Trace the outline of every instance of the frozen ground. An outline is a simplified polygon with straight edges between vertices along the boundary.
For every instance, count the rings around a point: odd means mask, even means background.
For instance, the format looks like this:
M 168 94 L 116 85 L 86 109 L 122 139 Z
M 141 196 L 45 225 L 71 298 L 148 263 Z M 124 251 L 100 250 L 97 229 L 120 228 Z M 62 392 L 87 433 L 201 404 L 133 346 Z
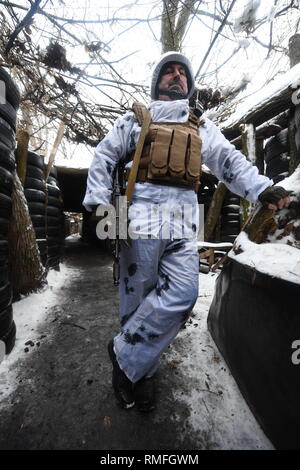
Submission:
M 69 239 L 66 260 L 59 272 L 50 272 L 48 289 L 38 294 L 33 294 L 14 304 L 14 317 L 17 327 L 17 338 L 16 345 L 12 352 L 0 365 L 0 449 L 146 449 L 269 449 L 273 448 L 252 415 L 207 329 L 207 316 L 214 289 L 216 274 L 200 274 L 200 292 L 192 317 L 163 357 L 157 380 L 158 398 L 157 411 L 148 415 L 140 414 L 134 409 L 128 413 L 117 409 L 111 390 L 110 380 L 111 368 L 106 351 L 107 340 L 118 330 L 116 292 L 111 280 L 111 261 L 108 257 L 84 248 L 74 237 Z M 144 432 L 146 423 L 148 433 Z

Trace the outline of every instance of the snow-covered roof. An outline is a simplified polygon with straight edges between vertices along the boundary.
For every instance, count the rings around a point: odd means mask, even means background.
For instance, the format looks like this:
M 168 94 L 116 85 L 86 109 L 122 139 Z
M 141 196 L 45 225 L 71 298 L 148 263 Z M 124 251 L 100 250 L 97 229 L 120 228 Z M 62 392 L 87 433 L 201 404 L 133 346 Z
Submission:
M 291 88 L 291 95 L 293 90 L 300 88 L 300 63 L 298 63 L 284 74 L 277 78 L 272 82 L 265 86 L 257 92 L 249 96 L 237 105 L 235 112 L 224 122 L 219 125 L 222 130 L 230 127 L 242 120 L 249 114 L 255 113 L 255 110 L 260 108 L 273 98 L 279 95 L 288 88 Z

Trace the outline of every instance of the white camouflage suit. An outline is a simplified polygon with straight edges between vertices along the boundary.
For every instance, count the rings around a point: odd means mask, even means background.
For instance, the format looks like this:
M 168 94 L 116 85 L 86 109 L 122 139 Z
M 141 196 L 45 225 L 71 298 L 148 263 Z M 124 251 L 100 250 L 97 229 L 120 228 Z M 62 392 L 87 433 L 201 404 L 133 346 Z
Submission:
M 143 377 L 151 377 L 157 369 L 160 356 L 174 338 L 192 310 L 198 295 L 199 263 L 196 240 L 198 228 L 197 195 L 193 190 L 144 182 L 135 184 L 133 198 L 128 217 L 134 226 L 134 232 L 144 237 L 132 241 L 131 248 L 122 245 L 120 260 L 120 315 L 121 331 L 114 339 L 114 348 L 119 365 L 131 381 L 135 383 Z M 225 183 L 229 190 L 255 203 L 258 195 L 273 182 L 266 177 L 258 174 L 258 170 L 232 145 L 224 137 L 215 125 L 203 114 L 204 124 L 198 129 L 202 142 L 202 152 L 203 162 L 217 178 Z M 117 119 L 112 129 L 96 148 L 94 159 L 89 170 L 86 193 L 83 204 L 87 210 L 91 210 L 91 206 L 111 203 L 113 169 L 119 160 L 124 158 L 134 150 L 140 133 L 140 127 L 135 119 L 132 111 L 128 111 L 124 116 Z M 183 222 L 192 227 L 193 237 L 178 239 L 171 233 L 169 238 L 162 238 L 163 222 L 155 212 L 155 205 L 166 204 L 170 208 L 177 208 L 185 204 L 190 204 L 194 207 L 192 224 L 190 220 Z M 190 107 L 187 99 L 172 101 L 152 101 L 149 108 L 153 121 L 187 122 Z M 151 213 L 151 227 L 147 215 L 147 211 L 151 204 L 154 209 Z M 139 210 L 141 203 L 144 210 Z

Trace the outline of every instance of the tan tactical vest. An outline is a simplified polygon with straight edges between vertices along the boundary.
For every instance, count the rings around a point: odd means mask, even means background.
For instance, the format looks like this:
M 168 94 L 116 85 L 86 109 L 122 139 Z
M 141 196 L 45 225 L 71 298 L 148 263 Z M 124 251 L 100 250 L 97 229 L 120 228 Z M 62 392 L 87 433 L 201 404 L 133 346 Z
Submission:
M 201 139 L 198 132 L 199 126 L 204 123 L 198 119 L 190 109 L 189 120 L 183 123 L 173 122 L 151 122 L 144 144 L 141 157 L 136 181 L 141 182 L 148 182 L 183 187 L 189 189 L 194 189 L 197 193 L 200 182 L 201 170 Z M 140 103 L 134 103 L 132 108 L 139 124 L 142 125 L 145 113 L 149 112 L 145 106 Z

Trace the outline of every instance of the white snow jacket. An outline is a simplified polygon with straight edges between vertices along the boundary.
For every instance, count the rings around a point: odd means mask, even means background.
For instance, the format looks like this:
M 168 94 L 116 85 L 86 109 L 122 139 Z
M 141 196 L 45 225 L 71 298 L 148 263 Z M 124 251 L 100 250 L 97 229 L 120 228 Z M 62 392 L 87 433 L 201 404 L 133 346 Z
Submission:
M 252 202 L 256 202 L 259 194 L 265 189 L 273 184 L 272 180 L 258 173 L 258 169 L 249 162 L 242 153 L 235 148 L 223 135 L 220 130 L 203 114 L 204 124 L 198 129 L 202 140 L 202 150 L 203 162 L 219 180 L 223 181 L 230 191 Z M 86 192 L 83 204 L 88 211 L 92 210 L 91 206 L 111 203 L 112 187 L 112 173 L 117 162 L 121 159 L 125 159 L 127 155 L 135 149 L 140 131 L 140 127 L 135 119 L 132 111 L 128 111 L 124 116 L 117 119 L 112 129 L 98 145 L 88 175 Z M 144 200 L 148 198 L 153 201 L 160 199 L 161 202 L 169 203 L 167 192 L 176 198 L 185 194 L 188 202 L 193 203 L 197 201 L 194 191 L 176 187 L 169 188 L 165 186 L 144 182 L 146 183 L 136 183 L 133 198 L 135 200 Z M 152 101 L 149 107 L 153 121 L 185 122 L 188 118 L 189 112 L 188 100 L 164 101 Z

